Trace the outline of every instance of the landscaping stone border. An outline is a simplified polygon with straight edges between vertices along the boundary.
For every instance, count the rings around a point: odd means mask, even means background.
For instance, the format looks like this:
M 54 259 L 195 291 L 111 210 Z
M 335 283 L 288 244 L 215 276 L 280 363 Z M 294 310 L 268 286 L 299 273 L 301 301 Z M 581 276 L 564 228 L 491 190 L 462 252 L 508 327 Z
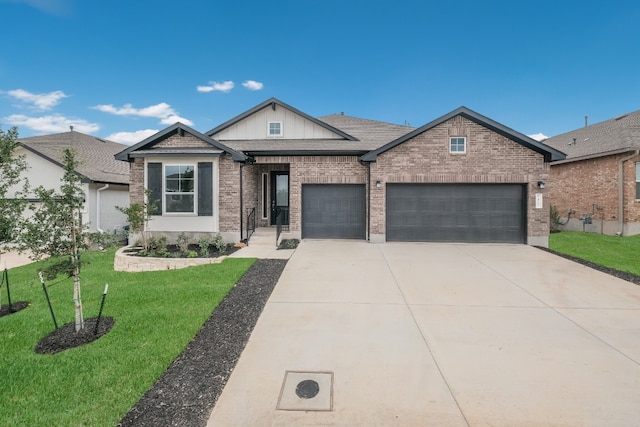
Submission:
M 227 256 L 223 256 L 212 258 L 161 258 L 136 256 L 127 252 L 132 250 L 133 246 L 126 246 L 119 249 L 116 253 L 114 259 L 114 271 L 120 271 L 131 272 L 156 271 L 180 269 L 193 266 L 221 263 Z

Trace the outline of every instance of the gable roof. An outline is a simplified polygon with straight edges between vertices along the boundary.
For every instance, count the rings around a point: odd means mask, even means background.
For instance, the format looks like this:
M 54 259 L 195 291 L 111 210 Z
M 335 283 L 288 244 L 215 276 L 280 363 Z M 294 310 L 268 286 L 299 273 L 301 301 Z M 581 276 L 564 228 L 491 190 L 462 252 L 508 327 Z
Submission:
M 341 114 L 333 114 L 315 119 L 326 125 L 352 136 L 353 140 L 337 139 L 269 139 L 247 140 L 225 140 L 225 145 L 253 156 L 258 155 L 355 155 L 360 156 L 414 129 L 410 127 L 348 116 Z
M 153 155 L 173 155 L 177 154 L 206 155 L 226 153 L 231 155 L 233 160 L 238 161 L 246 161 L 248 156 L 231 148 L 179 122 L 173 125 L 120 152 L 115 155 L 115 159 L 130 162 L 132 158 Z M 210 148 L 205 147 L 201 147 L 193 149 L 187 149 L 183 147 L 169 148 L 154 148 L 155 145 L 165 139 L 180 132 L 186 132 L 198 138 L 202 141 L 210 145 Z
M 640 148 L 640 110 L 625 114 L 614 118 L 587 126 L 562 134 L 546 139 L 544 143 L 563 151 L 567 154 L 566 162 L 574 161 L 626 152 Z
M 206 135 L 211 136 L 222 131 L 227 128 L 239 122 L 261 110 L 270 106 L 273 108 L 277 105 L 287 109 L 304 118 L 334 133 L 347 140 L 353 141 L 357 139 L 344 132 L 301 111 L 277 99 L 272 97 L 239 115 L 216 127 L 207 132 Z
M 17 140 L 23 148 L 63 168 L 64 149 L 69 148 L 75 151 L 78 164 L 76 172 L 87 179 L 95 182 L 119 184 L 129 184 L 129 166 L 114 159 L 114 155 L 122 150 L 125 145 L 92 136 L 75 131 L 63 133 L 22 138 Z
M 462 106 L 386 144 L 381 147 L 362 156 L 360 160 L 371 162 L 376 160 L 377 156 L 439 125 L 456 116 L 462 116 L 474 122 L 518 143 L 543 155 L 546 162 L 564 159 L 566 155 L 560 151 L 546 145 L 501 124 L 469 109 Z

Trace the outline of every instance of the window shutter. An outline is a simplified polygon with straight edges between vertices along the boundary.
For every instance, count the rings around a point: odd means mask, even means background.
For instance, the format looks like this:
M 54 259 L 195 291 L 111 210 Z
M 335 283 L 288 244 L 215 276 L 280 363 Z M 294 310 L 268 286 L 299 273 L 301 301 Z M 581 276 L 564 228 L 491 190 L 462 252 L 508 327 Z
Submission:
M 162 163 L 147 163 L 147 178 L 148 190 L 150 190 L 149 199 L 149 205 L 155 204 L 155 209 L 151 214 L 158 215 L 162 215 L 162 188 L 163 184 L 162 169 Z
M 213 166 L 212 162 L 198 162 L 198 216 L 213 216 L 213 175 L 212 177 Z

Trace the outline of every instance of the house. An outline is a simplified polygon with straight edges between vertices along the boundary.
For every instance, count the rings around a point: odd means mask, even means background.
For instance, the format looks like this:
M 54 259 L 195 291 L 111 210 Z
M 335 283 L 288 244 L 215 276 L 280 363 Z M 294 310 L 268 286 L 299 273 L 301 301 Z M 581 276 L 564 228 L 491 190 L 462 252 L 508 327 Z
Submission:
M 558 209 L 564 229 L 622 235 L 640 234 L 640 110 L 584 127 L 545 140 L 544 143 L 566 153 L 566 159 L 555 161 L 551 164 L 551 173 L 553 185 L 550 195 L 551 203 Z
M 64 172 L 63 159 L 63 151 L 67 148 L 73 148 L 78 165 L 76 172 L 82 176 L 82 185 L 86 202 L 82 213 L 83 223 L 87 225 L 90 232 L 108 232 L 121 231 L 126 224 L 127 218 L 115 206 L 129 207 L 129 169 L 127 165 L 114 159 L 114 155 L 123 150 L 127 146 L 72 130 L 68 132 L 17 139 L 20 145 L 15 155 L 25 155 L 28 167 L 27 176 L 32 189 L 41 186 L 59 191 Z M 37 202 L 33 195 L 30 200 Z
M 451 112 L 417 129 L 338 114 L 314 118 L 274 97 L 204 133 L 178 123 L 117 154 L 116 159 L 130 162 L 130 191 L 132 203 L 144 201 L 146 189 L 159 208 L 148 229 L 174 239 L 182 231 L 193 235 L 219 233 L 229 242 L 247 238 L 247 225 L 254 216 L 259 226 L 270 226 L 282 222 L 296 238 L 367 239 L 374 242 L 393 241 L 508 242 L 547 246 L 549 221 L 548 187 L 542 188 L 549 177 L 549 162 L 565 158 L 562 153 L 464 107 Z

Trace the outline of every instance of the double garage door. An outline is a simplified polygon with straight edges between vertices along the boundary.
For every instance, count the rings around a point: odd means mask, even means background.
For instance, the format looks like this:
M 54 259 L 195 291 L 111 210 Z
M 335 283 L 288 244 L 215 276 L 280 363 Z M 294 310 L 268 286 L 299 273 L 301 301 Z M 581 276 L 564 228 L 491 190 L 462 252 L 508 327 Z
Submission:
M 386 241 L 470 242 L 524 243 L 526 238 L 526 216 L 525 189 L 523 185 L 511 184 L 386 184 Z M 302 238 L 366 239 L 366 190 L 364 185 L 344 184 L 304 184 L 302 188 Z
M 523 185 L 501 184 L 387 184 L 386 215 L 386 241 L 476 242 L 525 243 L 526 215 L 525 190 Z
M 302 189 L 302 238 L 357 239 L 366 239 L 366 193 L 364 184 L 303 184 Z

